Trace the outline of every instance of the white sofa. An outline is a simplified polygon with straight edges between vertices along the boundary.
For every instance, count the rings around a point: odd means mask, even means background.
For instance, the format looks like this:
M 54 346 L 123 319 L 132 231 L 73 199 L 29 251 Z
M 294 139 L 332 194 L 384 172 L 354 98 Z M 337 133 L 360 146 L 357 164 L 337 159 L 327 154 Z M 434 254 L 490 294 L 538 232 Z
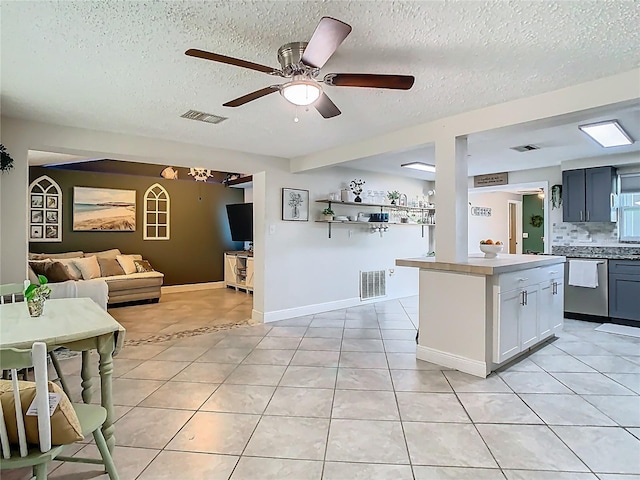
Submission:
M 53 298 L 72 297 L 87 297 L 92 298 L 101 306 L 104 302 L 104 284 L 106 284 L 107 294 L 106 304 L 111 305 L 125 302 L 145 300 L 150 300 L 156 302 L 160 299 L 164 275 L 160 272 L 154 271 L 148 271 L 117 275 L 103 276 L 87 280 L 81 279 L 64 281 L 56 283 L 50 283 Z M 29 253 L 29 261 L 64 261 L 68 264 L 69 260 L 93 256 L 104 259 L 115 259 L 117 255 L 122 255 L 118 249 L 114 249 L 102 252 L 86 253 L 80 251 L 54 254 L 41 254 Z M 37 277 L 30 264 L 29 271 L 29 279 L 33 282 L 37 282 Z M 142 260 L 142 255 L 131 255 L 138 260 Z

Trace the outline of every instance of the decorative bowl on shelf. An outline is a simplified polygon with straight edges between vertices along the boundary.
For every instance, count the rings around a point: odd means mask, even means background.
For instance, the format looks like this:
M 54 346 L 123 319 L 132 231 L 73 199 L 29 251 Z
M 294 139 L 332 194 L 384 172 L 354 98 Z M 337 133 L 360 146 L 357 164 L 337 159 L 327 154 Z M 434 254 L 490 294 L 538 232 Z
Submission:
M 484 254 L 485 258 L 496 258 L 498 253 L 500 253 L 503 249 L 503 245 L 501 244 L 495 245 L 497 244 L 480 244 L 480 249 Z

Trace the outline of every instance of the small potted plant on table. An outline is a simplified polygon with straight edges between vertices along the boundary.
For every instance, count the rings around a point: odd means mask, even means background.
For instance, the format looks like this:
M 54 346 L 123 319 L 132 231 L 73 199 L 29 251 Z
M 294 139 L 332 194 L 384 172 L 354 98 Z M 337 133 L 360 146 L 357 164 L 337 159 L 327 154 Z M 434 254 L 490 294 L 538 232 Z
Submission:
M 43 311 L 45 300 L 49 298 L 51 292 L 50 288 L 46 285 L 48 283 L 48 279 L 42 275 L 38 275 L 38 284 L 30 284 L 25 290 L 24 297 L 28 307 L 30 316 L 37 317 L 41 315 Z
M 394 190 L 395 191 L 388 192 L 387 195 L 388 199 L 391 201 L 391 205 L 396 205 L 397 200 L 400 198 L 400 194 L 398 191 Z
M 335 213 L 330 207 L 326 207 L 322 212 L 323 217 L 325 221 L 329 221 L 333 220 L 333 215 L 334 217 Z

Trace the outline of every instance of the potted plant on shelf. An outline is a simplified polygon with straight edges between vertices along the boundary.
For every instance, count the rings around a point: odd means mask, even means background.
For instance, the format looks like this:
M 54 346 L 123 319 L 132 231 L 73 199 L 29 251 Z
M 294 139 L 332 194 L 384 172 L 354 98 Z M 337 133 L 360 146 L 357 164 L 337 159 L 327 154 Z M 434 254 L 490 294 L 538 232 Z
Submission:
M 46 285 L 48 283 L 48 279 L 42 275 L 38 275 L 38 284 L 30 284 L 25 290 L 24 297 L 27 304 L 30 316 L 37 317 L 41 315 L 43 311 L 45 300 L 49 298 L 51 292 L 50 288 Z
M 391 200 L 391 205 L 396 205 L 396 201 L 400 198 L 400 194 L 398 191 L 394 190 L 395 191 L 388 192 L 387 195 L 388 199 Z
M 326 207 L 322 212 L 323 217 L 325 221 L 329 221 L 333 220 L 333 215 L 334 217 L 335 213 L 330 207 Z

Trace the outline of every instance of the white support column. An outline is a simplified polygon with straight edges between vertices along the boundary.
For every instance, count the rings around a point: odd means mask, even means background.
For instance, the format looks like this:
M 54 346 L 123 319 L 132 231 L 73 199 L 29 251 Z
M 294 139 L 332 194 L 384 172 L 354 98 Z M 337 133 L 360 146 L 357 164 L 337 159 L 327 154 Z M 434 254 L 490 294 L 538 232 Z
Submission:
M 468 256 L 468 195 L 467 140 L 466 136 L 455 137 L 444 135 L 435 140 L 437 209 L 436 242 L 436 261 L 457 262 L 467 261 Z

